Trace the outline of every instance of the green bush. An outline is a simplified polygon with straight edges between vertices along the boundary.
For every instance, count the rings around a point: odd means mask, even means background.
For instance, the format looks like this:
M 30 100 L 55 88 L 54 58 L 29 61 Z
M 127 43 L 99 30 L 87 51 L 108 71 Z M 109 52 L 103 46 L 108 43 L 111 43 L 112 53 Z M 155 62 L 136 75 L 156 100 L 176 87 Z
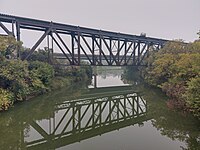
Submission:
M 31 61 L 33 62 L 29 62 L 29 67 L 28 65 L 29 72 L 30 70 L 31 77 L 38 78 L 44 85 L 48 85 L 51 80 L 54 76 L 54 70 L 52 66 L 47 63 L 42 62 L 38 61 Z
M 0 63 L 0 87 L 7 89 L 14 93 L 15 99 L 16 100 L 25 100 L 28 95 L 36 93 L 40 93 L 45 91 L 47 90 L 47 86 L 53 77 L 54 76 L 54 72 L 53 67 L 46 63 L 40 62 L 37 61 L 28 63 L 27 61 L 15 60 L 6 60 Z
M 0 88 L 0 111 L 3 110 L 7 110 L 10 106 L 11 105 L 12 105 L 14 101 L 14 97 L 13 93 L 10 92 L 4 89 Z
M 188 85 L 185 95 L 187 104 L 188 104 L 191 110 L 196 116 L 200 117 L 200 77 L 195 77 L 197 78 L 193 78 L 189 81 L 188 81 L 187 85 Z
M 27 95 L 30 93 L 29 88 L 29 81 L 30 79 L 28 69 L 28 64 L 26 61 L 16 60 L 6 60 L 0 63 L 0 86 L 13 92 L 16 100 L 21 100 L 25 99 L 26 95 Z
M 22 44 L 23 43 L 16 41 L 16 39 L 12 36 L 4 36 L 0 35 L 0 61 L 2 61 L 6 59 L 7 58 L 15 58 L 17 53 L 16 53 L 19 47 L 20 48 Z

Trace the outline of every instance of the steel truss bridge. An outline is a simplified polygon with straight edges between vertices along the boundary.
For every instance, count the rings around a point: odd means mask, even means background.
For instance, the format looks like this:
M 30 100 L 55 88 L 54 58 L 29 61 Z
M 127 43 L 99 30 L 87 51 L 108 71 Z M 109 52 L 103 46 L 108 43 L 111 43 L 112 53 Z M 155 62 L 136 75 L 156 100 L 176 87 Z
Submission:
M 143 97 L 131 91 L 121 92 L 119 90 L 118 94 L 111 94 L 108 96 L 102 96 L 86 98 L 75 100 L 69 100 L 55 106 L 55 111 L 53 117 L 47 120 L 46 121 L 45 126 L 49 129 L 48 131 L 43 128 L 40 121 L 34 121 L 30 122 L 30 126 L 40 135 L 40 138 L 26 141 L 26 139 L 23 140 L 25 141 L 24 146 L 28 149 L 45 149 L 50 146 L 52 150 L 60 147 L 87 139 L 96 136 L 125 127 L 136 124 L 141 124 L 142 122 L 150 120 L 151 118 L 147 116 L 147 102 L 143 98 Z
M 66 59 L 68 65 L 82 65 L 81 62 L 86 59 L 89 65 L 98 66 L 108 65 L 109 66 L 121 66 L 128 65 L 135 66 L 144 65 L 143 59 L 148 55 L 148 50 L 158 50 L 163 47 L 168 40 L 162 39 L 157 38 L 147 37 L 143 35 L 139 36 L 127 34 L 113 32 L 82 27 L 46 21 L 8 15 L 0 14 L 0 27 L 7 35 L 11 35 L 16 37 L 17 41 L 20 41 L 21 37 L 21 30 L 40 31 L 42 35 L 35 43 L 27 54 L 21 58 L 19 50 L 18 53 L 18 57 L 24 60 L 28 59 L 43 41 L 47 38 L 47 48 L 51 56 L 53 56 L 55 52 L 54 48 L 55 46 L 63 53 L 55 56 L 57 58 Z M 9 23 L 10 29 L 8 26 Z

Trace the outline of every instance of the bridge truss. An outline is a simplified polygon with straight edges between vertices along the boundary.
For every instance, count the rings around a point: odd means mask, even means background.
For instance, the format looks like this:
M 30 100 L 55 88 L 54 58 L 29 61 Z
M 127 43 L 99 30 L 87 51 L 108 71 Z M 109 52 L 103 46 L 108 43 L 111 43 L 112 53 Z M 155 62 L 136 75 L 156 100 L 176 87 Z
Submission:
M 51 51 L 52 56 L 55 54 L 55 58 L 60 59 L 66 59 L 66 64 L 73 65 L 82 65 L 81 61 L 87 61 L 89 65 L 98 66 L 108 65 L 109 66 L 118 66 L 129 65 L 133 66 L 144 65 L 143 60 L 147 55 L 149 50 L 152 49 L 157 50 L 163 47 L 167 40 L 143 36 L 139 36 L 127 34 L 113 32 L 82 27 L 63 24 L 21 17 L 0 14 L 0 28 L 8 35 L 14 35 L 19 42 L 21 38 L 21 30 L 26 30 L 39 31 L 43 33 L 42 35 L 36 42 L 32 47 L 26 56 L 23 56 L 22 60 L 28 59 L 43 41 L 47 38 L 47 48 L 49 52 Z M 54 45 L 63 53 L 55 53 L 54 47 Z M 11 24 L 11 28 L 10 30 L 5 24 Z M 20 57 L 20 51 L 18 51 L 18 57 Z
M 44 149 L 48 147 L 54 149 L 76 142 L 81 141 L 85 139 L 99 135 L 125 127 L 130 125 L 139 124 L 150 119 L 146 116 L 147 110 L 147 104 L 145 100 L 140 96 L 135 93 L 123 93 L 123 94 L 104 96 L 95 98 L 88 98 L 77 100 L 73 100 L 67 101 L 61 104 L 56 104 L 55 110 L 54 117 L 50 118 L 46 123 L 46 128 L 48 125 L 48 131 L 43 128 L 40 124 L 40 121 L 31 121 L 30 125 L 41 137 L 37 139 L 30 141 L 25 141 L 25 147 L 28 149 Z

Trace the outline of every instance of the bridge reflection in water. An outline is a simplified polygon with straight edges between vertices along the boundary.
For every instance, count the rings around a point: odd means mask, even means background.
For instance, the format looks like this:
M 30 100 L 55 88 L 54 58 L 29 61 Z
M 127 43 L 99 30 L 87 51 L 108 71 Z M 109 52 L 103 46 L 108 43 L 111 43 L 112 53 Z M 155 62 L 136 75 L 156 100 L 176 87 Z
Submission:
M 33 121 L 30 123 L 31 131 L 35 130 L 38 135 L 41 135 L 36 138 L 26 137 L 24 139 L 25 145 L 27 149 L 44 149 L 48 147 L 54 149 L 70 144 L 77 142 L 99 135 L 122 128 L 128 126 L 141 123 L 150 119 L 146 116 L 147 110 L 147 102 L 139 94 L 135 93 L 129 91 L 121 94 L 111 94 L 108 96 L 103 96 L 86 98 L 66 101 L 55 106 L 54 117 L 44 121 Z

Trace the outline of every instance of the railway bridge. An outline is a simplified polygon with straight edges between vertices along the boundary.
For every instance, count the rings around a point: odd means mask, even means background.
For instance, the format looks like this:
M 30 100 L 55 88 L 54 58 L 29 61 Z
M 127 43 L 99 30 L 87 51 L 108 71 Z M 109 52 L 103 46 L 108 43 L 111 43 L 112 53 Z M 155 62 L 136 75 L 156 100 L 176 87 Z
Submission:
M 163 47 L 168 40 L 158 38 L 148 37 L 144 34 L 139 35 L 134 35 L 114 32 L 102 30 L 93 29 L 84 27 L 76 26 L 48 21 L 34 19 L 8 15 L 0 14 L 0 27 L 4 34 L 9 35 L 16 37 L 17 41 L 21 41 L 21 31 L 25 30 L 41 32 L 43 34 L 37 40 L 30 50 L 26 55 L 22 57 L 18 49 L 18 58 L 25 60 L 29 58 L 44 40 L 46 40 L 46 47 L 50 54 L 56 58 L 61 59 L 65 59 L 68 65 L 76 65 L 80 66 L 82 61 L 87 61 L 89 65 L 96 66 L 136 66 L 145 65 L 143 61 L 146 56 L 147 58 L 149 50 L 158 50 Z M 57 50 L 54 50 L 56 46 Z

